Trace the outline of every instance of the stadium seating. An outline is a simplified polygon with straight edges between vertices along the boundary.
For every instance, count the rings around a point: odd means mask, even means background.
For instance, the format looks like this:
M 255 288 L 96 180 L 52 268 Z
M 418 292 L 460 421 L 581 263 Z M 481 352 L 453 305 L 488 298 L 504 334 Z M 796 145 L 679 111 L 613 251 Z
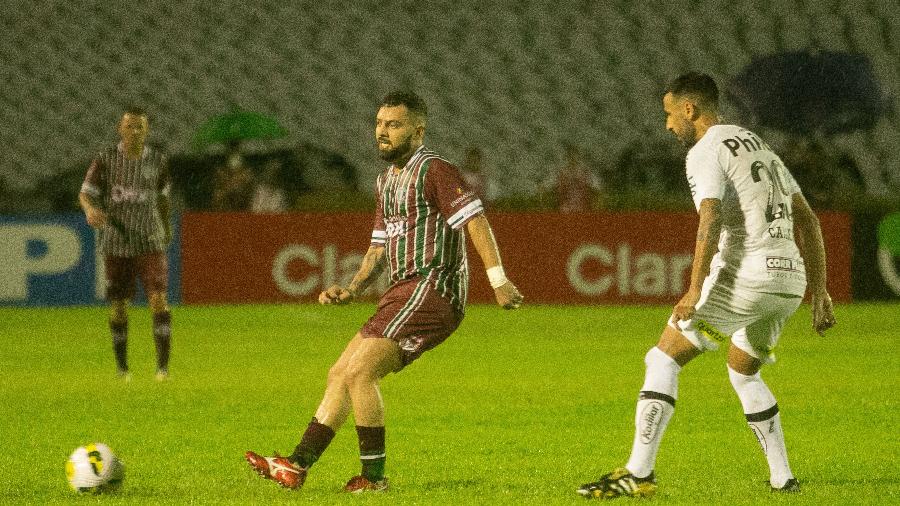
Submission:
M 0 76 L 5 84 L 0 97 L 0 176 L 21 189 L 48 175 L 86 161 L 96 149 L 115 138 L 113 125 L 125 103 L 141 103 L 153 113 L 153 136 L 174 151 L 189 151 L 194 130 L 207 118 L 236 106 L 273 115 L 290 129 L 290 137 L 270 147 L 285 147 L 305 139 L 343 153 L 363 170 L 363 182 L 378 168 L 371 139 L 373 106 L 384 92 L 395 87 L 415 87 L 430 103 L 429 144 L 457 161 L 469 145 L 480 145 L 501 186 L 512 193 L 530 193 L 549 170 L 562 162 L 562 143 L 574 141 L 592 158 L 612 167 L 625 147 L 636 140 L 665 138 L 658 98 L 665 80 L 685 69 L 704 69 L 723 81 L 739 72 L 753 57 L 785 50 L 814 49 L 866 53 L 898 112 L 900 21 L 892 0 L 702 0 L 695 2 L 574 1 L 558 2 L 452 1 L 368 4 L 353 2 L 168 2 L 161 0 L 124 4 L 84 0 L 67 3 L 25 3 L 0 17 Z M 872 133 L 842 135 L 837 142 L 854 153 L 873 191 L 886 191 L 880 180 L 887 176 L 900 185 L 900 123 L 896 115 L 883 119 Z

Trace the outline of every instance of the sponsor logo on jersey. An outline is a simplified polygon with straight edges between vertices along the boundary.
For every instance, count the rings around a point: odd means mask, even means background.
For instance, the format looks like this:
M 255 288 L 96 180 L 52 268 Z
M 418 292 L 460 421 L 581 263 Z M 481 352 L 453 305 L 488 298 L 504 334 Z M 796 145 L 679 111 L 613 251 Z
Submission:
M 780 257 L 766 257 L 766 266 L 768 270 L 775 270 L 799 272 L 800 270 L 795 259 Z
M 143 203 L 147 201 L 149 197 L 148 192 L 141 191 L 119 185 L 113 185 L 111 189 L 110 197 L 113 203 Z
M 392 217 L 387 219 L 385 225 L 387 237 L 391 238 L 400 236 L 406 234 L 406 229 L 407 221 L 401 217 Z
M 451 202 L 451 207 L 455 207 L 466 200 L 474 195 L 474 192 L 467 192 L 463 193 L 461 188 L 457 188 L 457 192 L 460 196 L 455 199 Z

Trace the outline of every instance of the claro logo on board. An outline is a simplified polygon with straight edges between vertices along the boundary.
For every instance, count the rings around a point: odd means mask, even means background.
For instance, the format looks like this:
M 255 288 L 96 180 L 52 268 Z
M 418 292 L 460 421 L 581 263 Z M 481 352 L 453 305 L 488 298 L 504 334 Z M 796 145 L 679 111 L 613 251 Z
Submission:
M 617 295 L 657 296 L 680 295 L 684 293 L 692 262 L 692 255 L 682 254 L 667 255 L 656 253 L 644 253 L 633 255 L 630 244 L 620 242 L 614 252 L 600 244 L 583 244 L 576 248 L 568 258 L 566 272 L 569 283 L 577 293 L 587 296 L 597 296 L 606 294 L 614 288 Z
M 277 252 L 272 264 L 272 277 L 279 291 L 293 297 L 302 297 L 316 294 L 320 291 L 334 284 L 345 286 L 350 282 L 358 270 L 363 257 L 360 253 L 352 252 L 341 255 L 336 245 L 326 244 L 319 250 L 304 244 L 288 244 Z M 385 288 L 383 275 L 371 290 L 381 294 Z M 299 271 L 301 275 L 293 276 Z

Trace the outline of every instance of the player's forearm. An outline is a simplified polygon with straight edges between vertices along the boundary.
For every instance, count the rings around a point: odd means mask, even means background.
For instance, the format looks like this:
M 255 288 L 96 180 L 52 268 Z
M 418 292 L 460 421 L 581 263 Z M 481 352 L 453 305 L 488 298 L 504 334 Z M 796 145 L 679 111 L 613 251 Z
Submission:
M 171 201 L 169 197 L 165 195 L 160 195 L 157 204 L 160 218 L 167 238 L 171 238 L 172 233 L 171 226 Z
M 490 225 L 483 213 L 467 222 L 466 228 L 469 234 L 471 240 L 484 265 L 485 269 L 496 267 L 502 264 L 498 247 Z
M 358 294 L 364 292 L 384 270 L 384 246 L 370 246 L 363 258 L 359 270 L 346 289 L 354 294 Z
M 487 218 L 482 213 L 468 222 L 466 226 L 473 244 L 481 259 L 486 271 L 491 287 L 496 289 L 508 283 L 502 264 L 498 246 Z
M 698 227 L 689 290 L 699 292 L 706 277 L 709 273 L 712 259 L 716 252 L 721 231 L 721 217 L 718 200 L 711 199 L 701 202 L 700 221 Z
M 814 293 L 826 291 L 826 256 L 823 237 L 818 219 L 814 213 L 800 210 L 794 214 L 797 245 L 801 256 L 803 257 L 810 291 Z

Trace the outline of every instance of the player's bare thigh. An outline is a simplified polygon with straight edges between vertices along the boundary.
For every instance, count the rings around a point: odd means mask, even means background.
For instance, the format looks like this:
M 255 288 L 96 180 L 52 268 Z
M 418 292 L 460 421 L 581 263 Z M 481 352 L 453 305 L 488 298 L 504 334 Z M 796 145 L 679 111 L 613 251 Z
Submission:
M 657 344 L 658 348 L 676 361 L 679 366 L 683 366 L 699 355 L 703 352 L 692 343 L 678 330 L 667 324 Z

